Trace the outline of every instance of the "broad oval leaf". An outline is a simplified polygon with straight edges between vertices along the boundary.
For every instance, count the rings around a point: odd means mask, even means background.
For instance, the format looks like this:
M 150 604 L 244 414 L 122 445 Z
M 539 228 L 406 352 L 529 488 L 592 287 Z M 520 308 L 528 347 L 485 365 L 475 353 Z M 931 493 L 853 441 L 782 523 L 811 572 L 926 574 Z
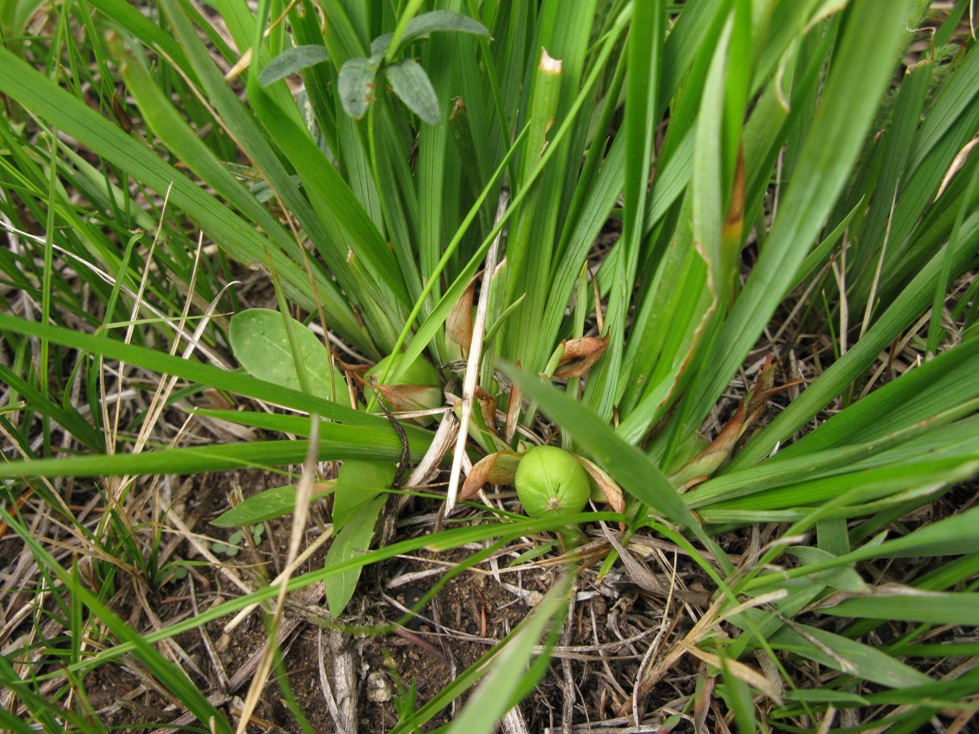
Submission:
M 414 59 L 408 59 L 385 68 L 386 77 L 393 90 L 404 103 L 424 121 L 433 125 L 438 122 L 439 114 L 439 105 L 437 96 L 425 70 Z
M 338 80 L 338 90 L 342 106 L 347 115 L 359 121 L 367 112 L 372 96 L 378 65 L 374 58 L 357 57 L 349 59 L 340 69 Z
M 304 45 L 287 49 L 272 59 L 266 67 L 259 73 L 259 83 L 263 86 L 267 86 L 285 77 L 299 72 L 305 68 L 328 60 L 329 54 L 326 46 Z
M 234 316 L 229 331 L 229 338 L 232 350 L 239 363 L 251 376 L 288 388 L 300 389 L 296 356 L 301 359 L 308 378 L 310 391 L 315 396 L 330 399 L 338 392 L 343 392 L 345 383 L 339 372 L 334 369 L 332 377 L 328 352 L 317 336 L 303 324 L 293 319 L 293 329 L 298 345 L 299 355 L 293 355 L 283 317 L 279 312 L 266 309 L 249 309 Z

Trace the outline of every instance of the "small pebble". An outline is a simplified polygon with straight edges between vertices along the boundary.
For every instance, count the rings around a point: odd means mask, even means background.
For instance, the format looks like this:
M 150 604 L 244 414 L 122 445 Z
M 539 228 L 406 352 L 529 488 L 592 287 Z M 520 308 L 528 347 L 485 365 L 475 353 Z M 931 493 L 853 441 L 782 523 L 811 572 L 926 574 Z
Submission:
M 393 695 L 390 684 L 384 671 L 372 671 L 367 678 L 367 699 L 375 703 L 385 703 L 391 700 Z

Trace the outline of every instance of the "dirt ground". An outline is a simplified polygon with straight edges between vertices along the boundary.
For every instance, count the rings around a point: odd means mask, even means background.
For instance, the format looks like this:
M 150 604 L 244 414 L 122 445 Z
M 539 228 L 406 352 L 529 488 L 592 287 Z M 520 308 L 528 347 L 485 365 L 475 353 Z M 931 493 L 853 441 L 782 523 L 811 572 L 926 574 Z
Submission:
M 532 537 L 449 579 L 411 619 L 404 618 L 473 548 L 438 554 L 425 551 L 367 567 L 345 616 L 337 621 L 328 616 L 321 584 L 293 593 L 283 622 L 282 661 L 292 693 L 315 732 L 387 733 L 463 673 L 526 617 L 553 584 L 563 564 L 557 550 L 518 570 L 509 567 L 520 554 L 551 538 Z M 619 565 L 599 579 L 600 564 L 612 547 L 597 527 L 580 551 L 590 561 L 578 577 L 569 615 L 548 672 L 536 691 L 503 725 L 504 731 L 653 731 L 669 716 L 690 708 L 700 664 L 682 662 L 670 673 L 668 685 L 645 684 L 651 690 L 640 697 L 639 727 L 632 711 L 634 690 L 665 638 L 680 635 L 704 612 L 708 597 L 696 566 L 651 537 L 635 537 L 627 552 L 648 571 L 637 584 Z M 269 636 L 261 612 L 255 611 L 230 634 L 224 631 L 227 617 L 176 637 L 168 649 L 208 696 L 233 716 L 249 686 L 256 659 Z M 252 584 L 257 563 L 265 564 L 268 575 L 277 573 L 287 539 L 288 519 L 273 522 L 255 550 L 244 549 L 222 567 L 206 564 L 195 567 L 187 578 L 168 584 L 148 601 L 166 625 L 241 595 L 230 574 Z M 106 726 L 124 726 L 146 731 L 188 724 L 132 661 L 98 667 L 84 682 L 92 705 Z M 244 472 L 224 477 L 202 477 L 181 509 L 200 521 L 194 531 L 217 539 L 229 534 L 206 523 L 226 509 L 227 480 L 240 484 L 246 496 L 276 483 L 274 475 Z M 274 674 L 265 688 L 252 731 L 302 731 L 284 702 L 283 688 Z M 429 531 L 437 509 L 431 500 L 413 504 L 397 523 L 397 540 Z M 149 623 L 133 595 L 120 594 L 117 610 L 139 629 Z M 419 732 L 448 723 L 464 702 L 463 695 Z M 309 560 L 304 572 L 323 567 L 323 551 Z M 194 549 L 177 547 L 173 553 L 194 560 Z M 478 522 L 478 512 L 466 509 L 463 514 Z

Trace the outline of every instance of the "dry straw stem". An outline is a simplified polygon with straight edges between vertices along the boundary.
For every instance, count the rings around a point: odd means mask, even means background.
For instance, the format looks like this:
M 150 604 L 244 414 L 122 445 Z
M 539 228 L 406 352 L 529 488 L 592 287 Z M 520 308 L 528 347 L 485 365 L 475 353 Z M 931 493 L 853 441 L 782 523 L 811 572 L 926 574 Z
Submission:
M 319 422 L 315 413 L 310 416 L 311 430 L 310 450 L 303 467 L 303 471 L 297 486 L 294 515 L 285 565 L 274 606 L 268 622 L 270 642 L 264 650 L 244 703 L 236 734 L 245 734 L 253 713 L 258 703 L 274 661 L 275 647 L 272 641 L 277 639 L 288 592 L 288 583 L 292 575 L 305 533 L 310 501 L 314 485 Z
M 475 391 L 483 355 L 483 345 L 491 288 L 491 281 L 496 271 L 502 229 L 497 235 L 487 253 L 479 299 L 473 325 L 473 333 L 464 378 L 459 425 L 453 457 L 445 508 L 446 516 L 454 510 L 457 501 L 469 424 L 472 413 Z M 501 221 L 507 209 L 508 195 L 505 190 L 501 193 L 497 209 L 497 223 Z

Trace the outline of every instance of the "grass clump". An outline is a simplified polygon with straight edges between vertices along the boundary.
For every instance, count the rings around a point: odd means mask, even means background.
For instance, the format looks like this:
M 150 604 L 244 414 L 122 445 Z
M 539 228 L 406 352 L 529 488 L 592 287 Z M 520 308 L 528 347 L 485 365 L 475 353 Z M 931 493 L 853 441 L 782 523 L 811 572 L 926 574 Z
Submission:
M 8 568 L 0 638 L 0 725 L 15 731 L 100 731 L 130 725 L 241 733 L 252 725 L 310 731 L 534 730 L 590 724 L 614 731 L 693 726 L 748 731 L 965 730 L 974 720 L 978 687 L 971 636 L 979 611 L 974 477 L 979 469 L 979 340 L 975 339 L 979 172 L 972 148 L 979 121 L 979 56 L 967 28 L 970 3 L 874 2 L 563 2 L 224 2 L 161 1 L 153 6 L 94 0 L 84 5 L 13 4 L 2 20 L 0 213 L 8 244 L 2 251 L 4 353 L 2 555 Z M 526 519 L 507 487 L 546 452 L 572 460 L 584 512 Z M 582 528 L 574 545 L 558 542 L 570 522 Z

